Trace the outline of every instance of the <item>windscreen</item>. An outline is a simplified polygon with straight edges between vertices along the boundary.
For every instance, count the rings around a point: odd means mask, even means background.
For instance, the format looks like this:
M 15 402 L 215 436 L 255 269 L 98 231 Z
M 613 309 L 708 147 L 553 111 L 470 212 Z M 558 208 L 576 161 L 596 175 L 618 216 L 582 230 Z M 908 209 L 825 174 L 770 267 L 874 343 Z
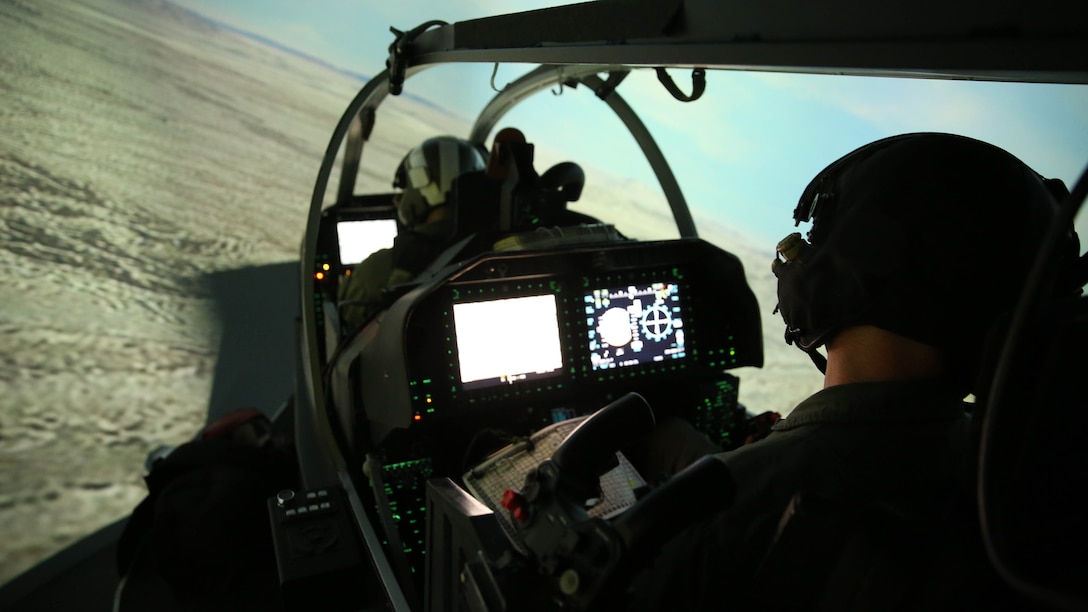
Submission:
M 453 311 L 459 369 L 463 390 L 517 383 L 522 381 L 559 375 L 563 366 L 555 295 L 543 295 L 454 304 Z
M 341 265 L 352 265 L 360 263 L 375 251 L 385 248 L 391 248 L 397 235 L 397 224 L 395 219 L 371 219 L 338 222 L 336 226 L 340 259 Z
M 594 370 L 634 366 L 642 364 L 682 358 L 686 356 L 684 319 L 678 285 L 673 283 L 653 283 L 645 285 L 633 285 L 592 290 L 584 295 L 588 332 L 588 345 L 591 363 Z

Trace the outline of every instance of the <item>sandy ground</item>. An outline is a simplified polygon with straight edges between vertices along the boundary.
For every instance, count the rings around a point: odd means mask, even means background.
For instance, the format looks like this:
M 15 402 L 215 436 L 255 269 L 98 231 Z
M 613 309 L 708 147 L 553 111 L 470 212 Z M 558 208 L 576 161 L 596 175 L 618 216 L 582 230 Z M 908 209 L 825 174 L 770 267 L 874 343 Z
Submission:
M 0 584 L 88 533 L 127 514 L 146 494 L 141 475 L 144 456 L 157 445 L 183 443 L 204 424 L 221 335 L 204 278 L 217 272 L 296 259 L 314 178 L 333 126 L 361 83 L 352 77 L 228 31 L 163 2 L 147 0 L 26 1 L 0 0 L 0 236 L 0 543 Z M 768 372 L 742 372 L 742 400 L 753 409 L 786 410 L 819 384 L 807 359 L 781 343 L 781 325 L 770 316 L 774 292 L 768 252 L 753 251 L 726 231 L 712 228 L 703 236 L 742 256 L 764 308 Z M 466 133 L 467 125 L 432 107 L 399 99 L 385 120 L 397 122 L 403 142 L 376 141 L 364 158 L 363 186 L 386 185 L 405 145 L 437 133 Z M 657 191 L 603 176 L 589 183 L 583 199 L 603 210 L 623 205 L 627 234 L 656 239 L 664 211 Z
M 296 258 L 311 188 L 329 134 L 359 82 L 214 27 L 164 3 L 106 2 L 76 4 L 67 2 L 0 2 L 0 84 L 4 102 L 0 107 L 0 190 L 3 240 L 0 252 L 0 536 L 0 582 L 80 537 L 128 513 L 145 494 L 141 473 L 145 453 L 161 443 L 180 444 L 203 425 L 220 336 L 203 277 L 222 270 Z

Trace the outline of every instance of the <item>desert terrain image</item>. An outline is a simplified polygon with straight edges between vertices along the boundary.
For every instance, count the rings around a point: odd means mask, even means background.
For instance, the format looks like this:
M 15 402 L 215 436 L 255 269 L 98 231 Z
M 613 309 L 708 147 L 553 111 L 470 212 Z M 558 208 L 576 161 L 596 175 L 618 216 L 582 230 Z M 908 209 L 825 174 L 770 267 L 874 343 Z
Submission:
M 270 412 L 293 391 L 290 381 L 270 370 L 230 371 L 230 363 L 260 364 L 256 338 L 289 355 L 297 303 L 292 283 L 311 192 L 327 141 L 344 108 L 362 85 L 362 78 L 222 27 L 167 2 L 152 0 L 0 0 L 0 233 L 0 542 L 0 584 L 99 528 L 127 515 L 147 493 L 142 479 L 145 456 L 157 446 L 182 444 L 199 431 L 215 408 L 252 405 Z M 767 368 L 741 370 L 741 400 L 752 410 L 787 410 L 821 384 L 806 356 L 781 342 L 781 321 L 771 315 L 775 290 L 769 264 L 774 245 L 755 250 L 726 228 L 704 226 L 701 235 L 741 257 L 763 308 Z M 382 188 L 407 148 L 431 135 L 468 133 L 468 120 L 404 96 L 383 107 L 384 128 L 364 153 L 362 187 Z M 620 229 L 631 237 L 654 238 L 664 209 L 659 191 L 598 172 L 588 163 L 583 212 L 625 220 Z M 267 324 L 235 342 L 229 308 L 252 312 Z M 264 270 L 268 293 L 240 295 L 240 270 Z M 364 58 L 359 73 L 379 70 L 383 58 Z

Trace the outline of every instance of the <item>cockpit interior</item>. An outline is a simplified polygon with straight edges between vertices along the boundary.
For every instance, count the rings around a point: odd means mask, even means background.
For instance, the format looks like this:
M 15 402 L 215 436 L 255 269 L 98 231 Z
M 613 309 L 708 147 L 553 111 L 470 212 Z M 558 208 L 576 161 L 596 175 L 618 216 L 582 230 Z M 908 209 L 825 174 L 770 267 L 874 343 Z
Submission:
M 772 416 L 751 414 L 738 401 L 738 367 L 764 364 L 759 308 L 737 257 L 701 239 L 672 170 L 650 133 L 621 96 L 623 80 L 631 70 L 650 69 L 671 53 L 668 65 L 694 65 L 692 94 L 683 94 L 666 74 L 660 80 L 676 98 L 697 97 L 706 80 L 701 64 L 723 61 L 725 47 L 703 46 L 696 25 L 684 43 L 635 45 L 625 51 L 626 66 L 599 60 L 622 52 L 621 45 L 556 42 L 532 47 L 487 37 L 501 24 L 484 20 L 456 25 L 427 24 L 397 36 L 386 71 L 370 81 L 344 113 L 319 174 L 302 253 L 303 308 L 296 431 L 305 488 L 337 495 L 347 509 L 361 555 L 350 556 L 345 567 L 377 576 L 366 605 L 401 610 L 497 610 L 529 605 L 541 609 L 604 609 L 622 602 L 623 582 L 632 578 L 631 558 L 642 542 L 664 540 L 670 530 L 660 524 L 698 520 L 679 507 L 709 511 L 728 503 L 728 493 L 706 494 L 726 479 L 709 464 L 655 489 L 627 460 L 621 449 L 655 423 L 675 417 L 686 420 L 723 451 L 760 437 Z M 680 237 L 672 240 L 635 241 L 580 210 L 577 190 L 561 190 L 543 177 L 582 172 L 576 159 L 544 172 L 534 167 L 531 147 L 513 147 L 513 176 L 485 191 L 471 181 L 456 181 L 447 196 L 456 204 L 453 228 L 432 261 L 409 281 L 384 289 L 381 309 L 359 326 L 344 325 L 338 287 L 372 251 L 393 246 L 402 227 L 391 194 L 356 196 L 354 180 L 381 101 L 405 88 L 405 79 L 434 63 L 485 61 L 536 61 L 540 65 L 500 90 L 479 114 L 467 138 L 486 156 L 488 139 L 510 108 L 526 97 L 556 86 L 583 86 L 594 92 L 630 131 L 661 184 Z M 964 54 L 963 65 L 910 69 L 916 48 L 905 42 L 896 55 L 889 47 L 873 67 L 853 66 L 858 74 L 913 75 L 1085 80 L 1083 65 L 1070 68 L 1041 49 L 1036 59 L 1052 71 L 973 64 L 980 56 Z M 346 601 L 359 594 L 341 581 L 282 571 L 284 594 L 336 589 Z M 271 514 L 284 525 L 307 520 L 283 507 Z M 342 161 L 338 188 L 329 186 L 334 160 Z M 833 70 L 812 59 L 804 71 Z
M 569 216 L 569 224 L 547 224 L 549 199 L 539 185 L 521 185 L 512 200 L 522 202 L 522 227 L 495 227 L 451 236 L 436 265 L 405 286 L 388 287 L 385 308 L 357 330 L 339 325 L 336 283 L 349 278 L 353 265 L 361 261 L 360 236 L 372 237 L 366 249 L 390 246 L 397 229 L 394 209 L 354 201 L 322 211 L 313 276 L 318 348 L 324 360 L 322 378 L 331 431 L 346 461 L 366 473 L 373 496 L 368 517 L 398 544 L 386 547 L 394 568 L 407 568 L 408 587 L 421 596 L 426 589 L 426 488 L 428 480 L 441 477 L 458 481 L 502 447 L 528 441 L 535 432 L 567 422 L 573 424 L 626 394 L 637 393 L 653 406 L 658 417 L 677 416 L 694 424 L 722 449 L 734 448 L 749 435 L 749 416 L 737 402 L 739 380 L 729 369 L 763 364 L 759 309 L 738 258 L 698 238 L 644 242 L 626 239 L 612 228 L 583 215 Z M 453 196 L 460 209 L 488 207 L 488 203 L 467 200 L 455 185 Z M 390 201 L 390 194 L 363 201 Z
M 739 484 L 711 453 L 670 479 L 640 470 L 639 440 L 664 423 L 684 420 L 713 448 L 726 452 L 765 438 L 778 413 L 752 411 L 740 401 L 744 378 L 736 370 L 765 365 L 763 317 L 742 258 L 701 237 L 675 172 L 655 138 L 625 98 L 624 80 L 636 70 L 655 73 L 662 87 L 680 103 L 698 99 L 716 70 L 1088 84 L 1088 17 L 1084 3 L 1048 2 L 1045 10 L 972 1 L 954 6 L 930 0 L 892 17 L 856 0 L 816 5 L 779 1 L 760 8 L 706 0 L 591 2 L 449 24 L 435 21 L 394 33 L 384 69 L 364 83 L 334 128 L 317 174 L 300 249 L 295 382 L 287 422 L 299 483 L 266 500 L 284 608 L 413 612 L 624 609 L 643 563 L 683 528 L 728 507 Z M 961 513 L 976 557 L 945 556 L 946 564 L 971 563 L 972 575 L 932 586 L 947 529 L 897 531 L 894 543 L 884 537 L 903 517 L 861 517 L 849 524 L 827 520 L 829 509 L 851 515 L 839 500 L 786 508 L 757 586 L 768 596 L 760 609 L 898 609 L 886 594 L 916 587 L 936 609 L 958 609 L 961 586 L 1031 609 L 1086 610 L 1085 529 L 1070 500 L 1087 484 L 1081 431 L 1086 424 L 1082 390 L 1088 310 L 1084 296 L 1058 304 L 1040 298 L 1054 254 L 1043 248 L 1017 310 L 989 350 L 990 385 L 974 406 L 977 490 L 964 492 Z M 445 232 L 426 244 L 403 279 L 385 284 L 364 317 L 350 316 L 345 290 L 377 255 L 419 246 L 397 207 L 404 190 L 367 191 L 360 186 L 383 104 L 412 90 L 412 80 L 430 68 L 457 63 L 518 67 L 520 76 L 495 91 L 460 137 L 486 162 L 498 154 L 509 172 L 494 181 L 481 172 L 461 174 L 443 195 L 451 216 Z M 488 148 L 517 104 L 567 88 L 592 92 L 626 130 L 659 185 L 675 239 L 635 239 L 583 201 L 594 167 L 575 153 L 555 165 L 537 160 L 531 142 Z M 1088 193 L 1088 179 L 1082 177 L 1062 206 L 1067 227 Z M 922 557 L 899 555 L 904 533 L 932 545 Z

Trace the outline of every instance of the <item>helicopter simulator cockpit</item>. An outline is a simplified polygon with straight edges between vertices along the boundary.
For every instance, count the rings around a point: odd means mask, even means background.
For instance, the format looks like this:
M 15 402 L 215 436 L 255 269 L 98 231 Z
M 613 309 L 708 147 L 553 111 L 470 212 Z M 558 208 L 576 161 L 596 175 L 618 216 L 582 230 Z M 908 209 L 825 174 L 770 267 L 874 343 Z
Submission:
M 725 452 L 761 438 L 771 415 L 754 415 L 738 402 L 740 367 L 764 364 L 761 312 L 739 257 L 701 239 L 669 161 L 624 96 L 624 80 L 632 71 L 654 71 L 678 103 L 698 98 L 720 69 L 1088 84 L 1084 7 L 1055 3 L 1049 12 L 1021 13 L 975 2 L 955 9 L 930 1 L 899 20 L 881 20 L 867 4 L 845 1 L 815 8 L 782 3 L 783 12 L 680 0 L 673 2 L 596 2 L 456 23 L 430 22 L 394 36 L 385 70 L 370 80 L 350 104 L 333 134 L 315 186 L 301 256 L 301 316 L 294 431 L 303 486 L 268 501 L 285 605 L 304 609 L 317 598 L 338 610 L 602 610 L 623 608 L 643 563 L 683 528 L 729 506 L 736 486 L 724 464 L 709 455 L 668 480 L 639 469 L 638 440 L 674 418 L 688 422 L 713 446 Z M 1049 582 L 1023 560 L 1045 558 L 1017 529 L 1026 522 L 1047 546 L 1062 547 L 1031 512 L 1040 508 L 1076 543 L 1085 531 L 1068 516 L 1070 481 L 1033 482 L 1005 458 L 1035 456 L 1054 439 L 1037 427 L 1019 427 L 1034 406 L 1084 406 L 1071 382 L 1085 357 L 1073 348 L 1085 331 L 1083 299 L 1058 306 L 1041 299 L 1049 254 L 1044 251 L 1005 337 L 993 348 L 994 382 L 977 404 L 979 485 L 965 514 L 977 533 L 979 558 L 938 548 L 917 559 L 835 554 L 805 556 L 827 543 L 812 534 L 832 533 L 818 506 L 799 523 L 768 556 L 764 582 L 792 580 L 806 559 L 827 563 L 838 583 L 808 600 L 769 593 L 763 608 L 890 609 L 896 588 L 934 588 L 906 567 L 946 554 L 972 566 L 960 585 L 986 584 L 987 604 L 1006 592 L 1034 607 L 1075 610 L 1087 600 L 1076 581 Z M 357 321 L 345 317 L 344 286 L 377 251 L 395 253 L 414 231 L 397 212 L 403 192 L 359 193 L 371 135 L 381 124 L 383 101 L 412 90 L 412 80 L 429 68 L 457 61 L 519 67 L 522 75 L 495 92 L 462 139 L 488 164 L 501 163 L 509 170 L 497 179 L 478 169 L 440 181 L 450 218 L 428 254 L 404 280 L 383 286 L 374 309 Z M 640 241 L 583 202 L 582 183 L 593 179 L 576 158 L 538 167 L 531 141 L 488 146 L 512 109 L 522 101 L 558 88 L 589 90 L 626 126 L 661 185 L 678 238 Z M 883 572 L 867 595 L 839 608 L 842 592 L 856 593 L 849 564 L 869 559 Z M 885 541 L 834 522 L 836 533 L 863 548 L 881 548 Z M 1030 489 L 1037 503 L 998 512 L 993 507 Z M 1064 204 L 1066 226 L 1085 195 L 1083 178 Z M 1083 462 L 1083 452 L 1068 450 L 1062 462 Z M 430 182 L 440 169 L 415 167 Z M 421 144 L 413 141 L 402 153 L 408 160 Z M 393 167 L 368 170 L 392 178 Z M 946 598 L 943 609 L 966 601 Z
M 497 510 L 507 489 L 520 487 L 525 476 L 592 413 L 615 400 L 628 411 L 643 406 L 644 427 L 654 424 L 646 403 L 695 424 L 721 448 L 734 448 L 750 435 L 749 417 L 738 403 L 738 380 L 728 369 L 763 364 L 759 310 L 738 258 L 694 237 L 648 242 L 627 239 L 612 226 L 576 210 L 580 186 L 551 177 L 582 174 L 571 161 L 538 173 L 533 164 L 531 145 L 502 147 L 512 172 L 486 190 L 463 175 L 452 181 L 445 203 L 452 208 L 453 224 L 431 261 L 410 282 L 385 288 L 382 309 L 360 325 L 347 322 L 341 285 L 358 278 L 364 255 L 356 254 L 361 234 L 377 237 L 366 245 L 389 248 L 412 229 L 398 222 L 393 193 L 349 199 L 322 210 L 316 245 L 313 300 L 316 347 L 329 430 L 338 447 L 367 480 L 369 519 L 385 541 L 391 572 L 417 606 L 428 589 L 423 579 L 435 552 L 428 539 L 428 482 L 438 478 L 456 479 Z M 598 460 L 615 464 L 590 514 L 607 518 L 627 509 L 648 486 L 616 446 Z M 507 87 L 491 105 L 500 109 L 508 99 L 554 86 L 555 68 L 546 65 Z M 489 106 L 468 141 L 482 143 L 501 116 Z M 635 433 L 625 418 L 613 424 L 618 445 L 628 444 Z M 583 82 L 603 86 L 595 65 L 581 70 Z M 517 542 L 516 528 L 500 514 L 498 521 Z

